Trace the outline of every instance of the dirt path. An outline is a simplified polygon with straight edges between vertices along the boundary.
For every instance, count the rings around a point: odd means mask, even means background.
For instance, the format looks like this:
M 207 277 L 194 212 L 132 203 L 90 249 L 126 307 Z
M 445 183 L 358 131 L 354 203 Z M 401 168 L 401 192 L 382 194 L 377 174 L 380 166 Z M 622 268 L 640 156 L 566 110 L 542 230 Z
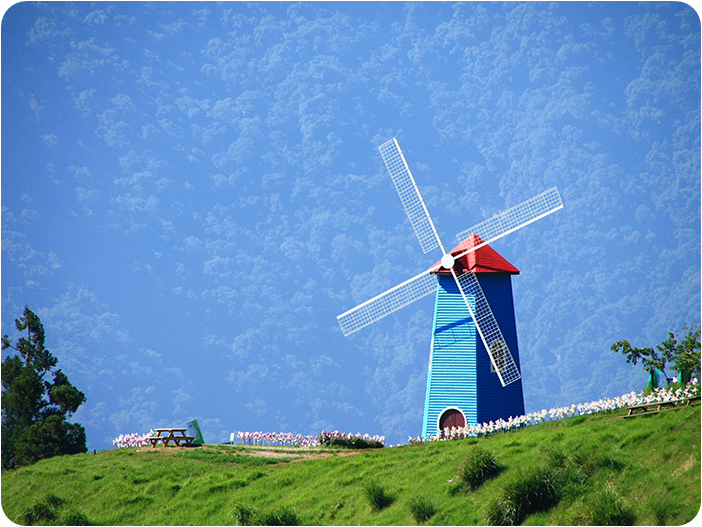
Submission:
M 335 456 L 344 457 L 360 453 L 362 451 L 349 451 L 327 452 L 301 451 L 286 452 L 272 451 L 259 449 L 255 449 L 248 452 L 241 452 L 242 454 L 257 457 L 280 458 L 284 458 L 321 459 L 337 455 Z
M 294 460 L 322 459 L 333 456 L 343 457 L 357 454 L 361 452 L 360 450 L 345 450 L 339 451 L 325 450 L 321 450 L 313 448 L 295 448 L 242 445 L 215 445 L 210 444 L 200 447 L 179 447 L 173 446 L 161 447 L 141 447 L 135 450 L 135 452 L 144 454 L 167 455 L 172 455 L 189 451 L 195 451 L 200 450 L 213 451 L 235 455 L 243 455 L 255 457 L 264 457 L 278 459 L 286 458 Z
M 361 450 L 346 450 L 333 452 L 329 451 L 324 451 L 320 452 L 312 449 L 296 449 L 288 451 L 281 451 L 272 446 L 271 451 L 264 447 L 251 447 L 252 450 L 236 453 L 249 456 L 258 457 L 267 457 L 279 459 L 282 458 L 305 459 L 322 459 L 333 456 L 337 456 L 341 457 L 352 456 L 361 452 Z

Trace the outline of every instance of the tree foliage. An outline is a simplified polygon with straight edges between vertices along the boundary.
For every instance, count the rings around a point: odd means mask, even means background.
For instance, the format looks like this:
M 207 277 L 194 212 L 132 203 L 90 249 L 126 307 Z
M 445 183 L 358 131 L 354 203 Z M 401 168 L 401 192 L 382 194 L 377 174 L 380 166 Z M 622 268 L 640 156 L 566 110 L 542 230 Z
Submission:
M 9 469 L 31 464 L 41 459 L 59 455 L 87 452 L 85 430 L 80 424 L 67 422 L 66 418 L 76 411 L 85 400 L 85 395 L 71 384 L 65 374 L 59 369 L 54 369 L 59 361 L 44 347 L 45 339 L 44 328 L 38 316 L 25 306 L 23 315 L 14 321 L 18 332 L 25 333 L 14 346 L 7 334 L 2 339 L 2 350 L 12 349 L 18 353 L 6 358 L 2 363 L 2 469 Z
M 649 347 L 645 348 L 635 348 L 626 340 L 617 342 L 610 348 L 615 352 L 620 352 L 625 355 L 628 363 L 637 364 L 640 360 L 645 371 L 651 373 L 655 370 L 661 371 L 670 385 L 671 380 L 665 368 L 669 366 L 680 374 L 680 383 L 685 384 L 690 381 L 692 372 L 699 371 L 701 358 L 700 349 L 700 327 L 694 326 L 688 329 L 686 325 L 682 331 L 688 331 L 680 341 L 674 333 L 668 332 L 668 338 L 656 346 L 655 350 Z

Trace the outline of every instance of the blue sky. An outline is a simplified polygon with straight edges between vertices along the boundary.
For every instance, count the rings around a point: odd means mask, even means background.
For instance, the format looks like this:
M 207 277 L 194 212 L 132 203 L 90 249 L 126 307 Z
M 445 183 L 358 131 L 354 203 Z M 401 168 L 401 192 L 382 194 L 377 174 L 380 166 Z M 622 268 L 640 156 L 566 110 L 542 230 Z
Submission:
M 645 386 L 646 374 L 609 350 L 613 342 L 627 338 L 636 346 L 653 346 L 687 323 L 700 323 L 700 20 L 695 10 L 683 3 L 223 3 L 52 3 L 17 3 L 2 20 L 2 332 L 14 336 L 13 323 L 25 304 L 39 314 L 47 330 L 47 345 L 69 378 L 88 398 L 73 418 L 85 426 L 90 449 L 110 448 L 115 436 L 198 419 L 207 442 L 227 441 L 231 432 L 261 430 L 314 434 L 326 429 L 386 435 L 393 444 L 420 433 L 434 300 L 430 296 L 345 339 L 335 316 L 426 269 L 440 258 L 439 250 L 423 255 L 376 147 L 397 136 L 444 244 L 453 247 L 456 233 L 553 186 L 558 186 L 566 208 L 493 244 L 495 249 L 522 272 L 513 282 L 526 411 L 614 396 Z

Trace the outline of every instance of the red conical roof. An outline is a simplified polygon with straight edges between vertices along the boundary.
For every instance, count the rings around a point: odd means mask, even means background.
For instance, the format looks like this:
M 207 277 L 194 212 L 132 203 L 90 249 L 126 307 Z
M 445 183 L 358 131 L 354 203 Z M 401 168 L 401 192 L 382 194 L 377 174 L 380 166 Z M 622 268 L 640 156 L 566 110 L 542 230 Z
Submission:
M 519 274 L 519 270 L 511 264 L 488 245 L 483 245 L 482 247 L 464 256 L 457 260 L 454 269 L 459 276 L 467 270 L 471 270 L 476 273 L 496 273 Z M 482 238 L 472 233 L 468 238 L 455 247 L 450 253 L 452 256 L 456 256 L 470 248 L 483 243 Z M 441 260 L 431 268 L 438 266 L 438 270 L 433 274 L 450 274 L 450 271 L 441 267 Z

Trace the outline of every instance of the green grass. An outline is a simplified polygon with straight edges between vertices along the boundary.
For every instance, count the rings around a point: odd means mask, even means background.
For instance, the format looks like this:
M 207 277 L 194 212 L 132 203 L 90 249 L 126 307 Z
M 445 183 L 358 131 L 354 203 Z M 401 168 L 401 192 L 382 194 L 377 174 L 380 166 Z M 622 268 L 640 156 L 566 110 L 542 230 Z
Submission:
M 689 407 L 631 419 L 617 419 L 621 412 L 574 418 L 480 438 L 380 449 L 368 449 L 349 455 L 348 450 L 317 449 L 329 457 L 310 459 L 302 457 L 304 449 L 278 449 L 277 457 L 250 457 L 254 447 L 211 445 L 196 449 L 156 448 L 113 450 L 54 458 L 2 474 L 2 508 L 9 519 L 19 524 L 177 525 L 251 525 L 274 524 L 327 525 L 488 525 L 497 503 L 507 503 L 502 522 L 519 521 L 526 525 L 634 524 L 645 525 L 681 525 L 691 521 L 700 509 L 700 407 Z M 500 470 L 482 481 L 475 490 L 468 491 L 458 476 L 467 459 L 477 458 L 476 450 L 491 453 Z M 368 489 L 386 500 L 380 508 L 373 505 Z

